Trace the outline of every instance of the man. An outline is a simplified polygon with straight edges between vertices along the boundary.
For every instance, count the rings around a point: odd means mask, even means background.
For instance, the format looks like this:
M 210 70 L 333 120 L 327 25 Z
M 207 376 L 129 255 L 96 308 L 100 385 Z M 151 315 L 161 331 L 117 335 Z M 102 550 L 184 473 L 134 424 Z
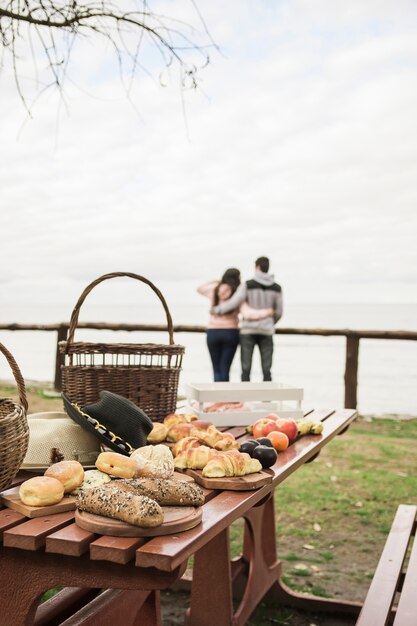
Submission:
M 269 258 L 260 256 L 255 263 L 255 273 L 254 278 L 240 285 L 233 296 L 222 304 L 215 306 L 212 310 L 214 314 L 224 314 L 236 309 L 244 302 L 254 309 L 270 308 L 274 311 L 271 316 L 258 320 L 242 320 L 240 332 L 241 362 L 242 372 L 241 381 L 250 381 L 253 353 L 255 346 L 259 347 L 263 377 L 263 381 L 271 381 L 271 368 L 272 364 L 274 327 L 282 315 L 283 308 L 282 291 L 281 286 L 274 282 L 274 276 L 269 273 Z

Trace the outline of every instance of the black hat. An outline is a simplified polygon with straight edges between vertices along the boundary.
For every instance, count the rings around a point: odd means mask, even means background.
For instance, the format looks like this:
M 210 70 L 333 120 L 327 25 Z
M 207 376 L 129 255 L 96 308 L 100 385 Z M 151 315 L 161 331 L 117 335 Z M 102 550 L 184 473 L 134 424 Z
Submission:
M 97 436 L 104 445 L 121 454 L 128 455 L 135 449 L 147 445 L 147 435 L 151 432 L 153 425 L 149 417 L 131 401 L 117 394 L 107 391 L 100 391 L 100 400 L 93 404 L 81 408 L 76 404 L 71 402 L 66 395 L 62 394 L 65 410 L 72 419 L 84 428 Z

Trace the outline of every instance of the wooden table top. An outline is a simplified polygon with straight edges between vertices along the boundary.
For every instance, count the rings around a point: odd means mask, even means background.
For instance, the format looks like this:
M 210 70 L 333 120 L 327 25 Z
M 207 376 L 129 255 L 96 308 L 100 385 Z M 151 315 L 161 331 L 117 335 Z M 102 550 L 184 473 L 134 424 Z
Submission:
M 0 542 L 5 547 L 11 547 L 39 554 L 43 552 L 89 559 L 93 561 L 106 561 L 122 565 L 131 564 L 146 568 L 153 567 L 170 573 L 203 546 L 218 533 L 223 530 L 268 495 L 274 487 L 279 484 L 306 462 L 310 460 L 334 437 L 344 431 L 357 416 L 355 410 L 331 410 L 323 411 L 313 410 L 305 413 L 310 417 L 323 422 L 324 427 L 322 435 L 306 436 L 299 439 L 284 452 L 280 453 L 277 461 L 271 469 L 273 473 L 272 483 L 253 491 L 221 491 L 205 489 L 202 523 L 190 530 L 174 535 L 150 538 L 131 538 L 100 536 L 79 528 L 74 521 L 74 511 L 61 513 L 29 520 L 21 514 L 6 508 L 0 509 Z M 227 429 L 240 440 L 248 436 L 244 428 Z M 17 478 L 17 482 L 25 480 L 28 476 L 21 473 Z

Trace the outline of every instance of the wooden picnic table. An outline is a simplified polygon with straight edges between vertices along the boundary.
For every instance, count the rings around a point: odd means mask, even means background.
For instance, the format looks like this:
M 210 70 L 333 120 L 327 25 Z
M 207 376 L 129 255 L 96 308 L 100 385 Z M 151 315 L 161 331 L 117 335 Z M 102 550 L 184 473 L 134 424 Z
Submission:
M 231 491 L 205 490 L 202 523 L 192 529 L 175 535 L 150 538 L 131 538 L 98 536 L 75 525 L 73 511 L 29 520 L 19 513 L 3 508 L 0 513 L 0 623 L 5 626 L 64 624 L 70 626 L 114 625 L 115 621 L 124 625 L 161 625 L 159 591 L 173 586 L 184 574 L 189 556 L 194 556 L 190 606 L 185 617 L 186 626 L 224 626 L 245 624 L 260 601 L 267 595 L 267 600 L 288 606 L 298 606 L 306 609 L 358 614 L 361 605 L 293 593 L 280 581 L 281 563 L 277 557 L 274 509 L 274 491 L 284 480 L 305 463 L 314 459 L 328 442 L 346 430 L 358 414 L 353 410 L 316 410 L 305 413 L 314 418 L 323 420 L 323 434 L 303 436 L 282 453 L 273 467 L 273 481 L 254 491 Z M 240 517 L 245 521 L 243 548 L 241 557 L 230 562 L 229 526 Z M 65 588 L 57 596 L 39 606 L 39 600 L 45 591 L 55 587 Z M 237 587 L 244 590 L 237 608 L 233 608 L 233 595 Z M 229 429 L 239 439 L 247 437 L 244 427 Z M 16 480 L 21 482 L 28 476 L 21 473 Z

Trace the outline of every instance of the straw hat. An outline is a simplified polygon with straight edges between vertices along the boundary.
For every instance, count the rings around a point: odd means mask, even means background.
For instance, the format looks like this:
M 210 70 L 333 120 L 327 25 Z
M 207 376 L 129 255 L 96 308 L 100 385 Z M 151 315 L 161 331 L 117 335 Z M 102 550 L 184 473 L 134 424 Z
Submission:
M 62 460 L 77 460 L 86 468 L 95 466 L 95 461 L 100 451 L 100 442 L 94 435 L 86 431 L 67 416 L 66 412 L 42 412 L 31 414 L 27 416 L 29 428 L 29 443 L 27 452 L 20 469 L 35 470 L 45 469 L 55 462 Z

